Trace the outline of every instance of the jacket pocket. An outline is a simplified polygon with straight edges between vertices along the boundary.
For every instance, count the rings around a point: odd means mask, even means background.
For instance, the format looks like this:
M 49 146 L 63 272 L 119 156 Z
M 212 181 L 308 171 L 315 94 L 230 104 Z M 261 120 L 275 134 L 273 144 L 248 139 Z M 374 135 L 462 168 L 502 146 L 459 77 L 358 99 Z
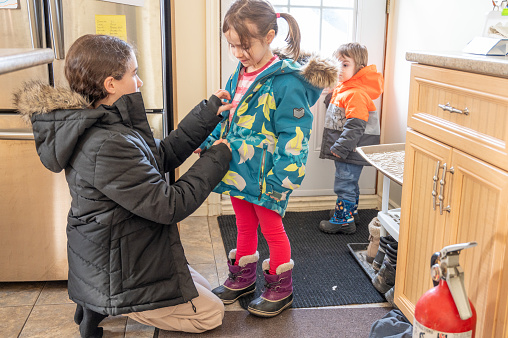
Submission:
M 147 227 L 140 231 L 132 233 L 120 238 L 120 252 L 122 284 L 123 291 L 142 287 L 163 280 L 171 278 L 175 270 L 173 264 L 173 258 L 167 232 L 168 227 L 157 225 L 158 226 Z

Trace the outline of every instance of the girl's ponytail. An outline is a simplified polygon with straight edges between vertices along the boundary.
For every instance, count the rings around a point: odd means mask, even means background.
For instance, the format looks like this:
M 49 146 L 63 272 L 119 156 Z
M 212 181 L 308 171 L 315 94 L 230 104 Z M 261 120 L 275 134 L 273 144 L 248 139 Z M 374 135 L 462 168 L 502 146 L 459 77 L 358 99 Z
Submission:
M 288 30 L 288 34 L 284 40 L 287 44 L 286 51 L 293 60 L 297 61 L 300 54 L 300 46 L 301 36 L 299 26 L 296 20 L 293 16 L 288 13 L 278 13 L 278 16 L 285 19 L 288 24 L 289 29 Z

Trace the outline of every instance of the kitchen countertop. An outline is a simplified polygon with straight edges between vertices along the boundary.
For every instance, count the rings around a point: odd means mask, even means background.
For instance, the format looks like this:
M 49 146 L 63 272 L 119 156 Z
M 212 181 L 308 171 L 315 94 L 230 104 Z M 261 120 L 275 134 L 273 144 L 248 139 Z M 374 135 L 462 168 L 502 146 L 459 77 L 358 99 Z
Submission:
M 488 56 L 471 54 L 459 52 L 423 52 L 411 51 L 406 53 L 406 60 L 422 64 L 464 71 L 481 74 L 508 78 L 508 56 Z
M 46 48 L 35 49 L 27 48 L 0 48 L 0 74 L 3 74 L 35 66 L 52 63 L 54 59 L 54 53 L 52 49 Z

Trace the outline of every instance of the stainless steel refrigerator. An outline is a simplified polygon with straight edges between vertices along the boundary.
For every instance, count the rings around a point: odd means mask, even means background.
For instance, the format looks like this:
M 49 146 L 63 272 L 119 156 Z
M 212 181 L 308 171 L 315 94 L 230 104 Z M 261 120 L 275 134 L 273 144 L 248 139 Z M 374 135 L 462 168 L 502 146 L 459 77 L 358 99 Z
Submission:
M 52 48 L 55 56 L 54 63 L 29 68 L 0 75 L 0 281 L 47 280 L 67 279 L 65 224 L 70 200 L 63 173 L 53 174 L 43 167 L 38 158 L 30 128 L 21 122 L 13 107 L 12 94 L 24 81 L 39 80 L 55 86 L 68 86 L 64 73 L 65 56 L 71 44 L 79 37 L 85 34 L 103 33 L 122 37 L 136 48 L 140 79 L 144 82 L 141 90 L 147 111 L 147 116 L 155 138 L 162 138 L 172 129 L 171 32 L 171 10 L 170 1 L 144 0 L 18 0 L 18 9 L 5 9 L 0 6 L 0 49 Z M 172 182 L 175 176 L 171 172 L 168 178 Z M 134 3 L 138 5 L 129 5 L 125 3 Z

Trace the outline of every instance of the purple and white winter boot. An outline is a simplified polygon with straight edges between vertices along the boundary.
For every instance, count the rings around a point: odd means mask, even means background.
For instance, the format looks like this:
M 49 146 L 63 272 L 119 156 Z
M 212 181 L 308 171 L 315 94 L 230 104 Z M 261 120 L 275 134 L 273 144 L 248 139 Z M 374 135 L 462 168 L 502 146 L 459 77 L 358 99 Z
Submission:
M 279 265 L 276 270 L 276 275 L 271 275 L 268 273 L 269 269 L 269 259 L 262 262 L 262 266 L 265 280 L 265 288 L 261 296 L 253 300 L 248 306 L 248 310 L 251 314 L 262 317 L 272 317 L 277 315 L 287 308 L 291 306 L 293 299 L 292 272 L 294 265 L 293 259 L 290 262 Z
M 256 254 L 241 257 L 237 265 L 235 265 L 236 255 L 236 249 L 232 249 L 229 254 L 228 261 L 229 274 L 228 278 L 223 285 L 213 289 L 212 292 L 220 298 L 226 305 L 234 302 L 241 297 L 254 292 L 256 288 L 256 269 L 259 258 L 259 254 L 256 250 Z

